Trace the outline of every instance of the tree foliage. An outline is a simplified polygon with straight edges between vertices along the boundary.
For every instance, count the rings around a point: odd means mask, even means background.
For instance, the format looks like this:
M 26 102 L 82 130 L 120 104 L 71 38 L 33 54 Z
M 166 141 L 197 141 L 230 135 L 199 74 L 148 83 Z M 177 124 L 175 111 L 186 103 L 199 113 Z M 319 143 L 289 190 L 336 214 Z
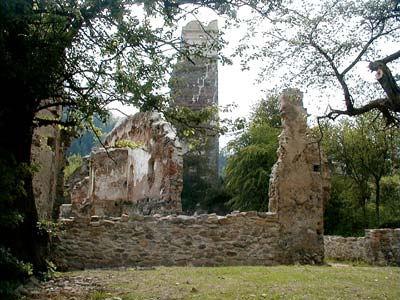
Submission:
M 328 204 L 326 221 L 328 225 L 328 229 L 336 226 L 345 228 L 347 226 L 346 230 L 355 231 L 364 229 L 370 226 L 378 226 L 383 221 L 390 219 L 387 213 L 387 209 L 383 203 L 382 199 L 390 198 L 391 200 L 383 202 L 393 204 L 392 198 L 388 194 L 390 190 L 390 183 L 394 183 L 399 162 L 398 153 L 400 145 L 400 136 L 397 129 L 389 129 L 385 128 L 384 120 L 370 113 L 351 120 L 343 120 L 339 123 L 333 125 L 325 124 L 323 131 L 324 135 L 322 146 L 335 167 L 332 181 L 333 189 L 331 203 Z M 385 217 L 380 216 L 383 210 Z M 381 182 L 385 182 L 384 189 Z M 388 179 L 395 175 L 392 180 Z
M 261 101 L 254 107 L 249 126 L 235 139 L 229 143 L 228 148 L 230 152 L 225 170 L 225 181 L 226 187 L 232 198 L 228 203 L 232 208 L 242 210 L 257 210 L 264 211 L 268 210 L 268 193 L 269 179 L 272 167 L 277 158 L 278 138 L 280 122 L 277 121 L 280 117 L 276 109 L 268 110 L 264 110 L 267 108 L 277 108 L 277 97 L 271 97 L 266 100 Z
M 398 85 L 398 74 L 394 73 L 400 57 L 398 42 L 400 31 L 400 13 L 398 1 L 388 0 L 364 0 L 360 1 L 344 0 L 294 1 L 287 0 L 278 4 L 273 13 L 251 21 L 248 36 L 238 51 L 242 54 L 246 52 L 244 60 L 262 60 L 264 65 L 261 80 L 276 78 L 279 86 L 298 87 L 304 90 L 320 90 L 323 97 L 339 95 L 342 105 L 330 109 L 324 117 L 334 119 L 343 114 L 351 116 L 359 115 L 375 109 L 384 115 L 388 123 L 398 123 L 400 110 L 400 89 Z M 365 81 L 359 74 L 367 72 L 367 63 L 370 71 L 375 72 L 377 81 L 373 83 Z M 250 42 L 252 38 L 257 42 L 253 44 Z
M 79 154 L 73 154 L 67 158 L 67 165 L 64 170 L 64 183 L 66 183 L 71 175 L 72 174 L 79 168 L 80 168 L 83 162 L 82 156 Z

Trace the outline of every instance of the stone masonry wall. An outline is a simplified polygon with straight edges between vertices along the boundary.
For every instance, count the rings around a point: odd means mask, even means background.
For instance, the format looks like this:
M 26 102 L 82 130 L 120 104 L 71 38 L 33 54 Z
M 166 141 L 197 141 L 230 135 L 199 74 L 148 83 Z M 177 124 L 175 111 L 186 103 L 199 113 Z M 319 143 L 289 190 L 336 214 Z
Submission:
M 316 141 L 311 137 L 308 130 L 306 113 L 302 103 L 302 93 L 295 89 L 288 89 L 280 96 L 280 108 L 282 116 L 283 130 L 279 138 L 278 159 L 271 172 L 271 178 L 269 188 L 269 211 L 277 214 L 280 225 L 280 243 L 285 263 L 306 263 L 319 264 L 323 263 L 324 257 L 323 234 L 323 205 L 328 199 L 330 187 L 330 174 L 328 164 Z
M 245 213 L 235 212 L 229 215 L 221 217 L 214 214 L 194 216 L 169 216 L 163 217 L 159 215 L 150 216 L 134 215 L 111 219 L 81 218 L 61 220 L 61 233 L 52 243 L 53 260 L 60 269 L 70 269 L 129 266 L 183 266 L 187 265 L 200 266 L 247 265 L 276 265 L 280 254 L 278 249 L 279 227 L 275 214 L 251 212 Z
M 193 46 L 202 46 L 202 53 L 192 54 L 189 60 L 186 56 L 180 57 L 174 67 L 169 84 L 171 89 L 172 106 L 188 108 L 193 111 L 200 111 L 214 106 L 218 106 L 218 54 L 216 42 L 218 41 L 218 25 L 216 20 L 206 25 L 196 21 L 192 21 L 182 27 L 182 34 L 181 38 L 182 42 L 181 48 L 184 50 L 192 49 Z M 219 180 L 218 174 L 219 154 L 219 137 L 213 129 L 215 126 L 214 121 L 211 120 L 200 125 L 204 131 L 198 131 L 195 138 L 199 143 L 194 149 L 190 149 L 189 145 L 186 145 L 187 150 L 184 156 L 184 195 L 187 194 L 186 190 L 194 190 L 204 182 L 213 187 Z M 177 122 L 176 126 L 182 137 L 184 137 L 182 125 Z M 205 192 L 198 191 L 200 198 L 206 196 Z M 216 114 L 214 120 L 219 119 Z M 199 124 L 192 124 L 197 127 Z M 186 199 L 182 200 L 190 202 Z
M 35 202 L 39 218 L 45 220 L 52 220 L 54 216 L 54 208 L 57 204 L 57 199 L 62 193 L 62 184 L 63 176 L 62 170 L 64 166 L 64 148 L 62 143 L 62 139 L 60 131 L 55 124 L 36 128 L 34 132 L 31 150 L 31 157 L 32 163 L 38 167 L 38 171 L 34 173 L 33 180 L 33 189 L 35 198 Z M 60 108 L 42 110 L 38 115 L 43 118 L 58 118 L 61 112 Z
M 366 260 L 366 256 L 365 249 L 366 251 L 365 242 L 365 237 L 352 237 L 330 236 L 324 236 L 325 258 L 329 259 L 344 260 Z
M 365 231 L 365 237 L 361 237 L 357 238 L 353 237 L 327 236 L 324 237 L 325 249 L 325 254 L 326 258 L 341 260 L 363 260 L 376 265 L 395 265 L 400 266 L 400 228 L 396 229 L 371 229 Z

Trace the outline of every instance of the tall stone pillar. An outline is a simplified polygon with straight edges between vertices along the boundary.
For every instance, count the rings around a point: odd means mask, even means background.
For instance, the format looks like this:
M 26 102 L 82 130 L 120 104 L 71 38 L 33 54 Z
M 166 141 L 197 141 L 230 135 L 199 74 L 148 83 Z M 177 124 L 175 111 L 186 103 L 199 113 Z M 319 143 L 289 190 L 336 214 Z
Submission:
M 194 54 L 190 57 L 181 57 L 178 61 L 175 67 L 170 81 L 171 91 L 171 96 L 174 101 L 173 106 L 179 106 L 188 108 L 194 111 L 199 111 L 212 106 L 218 106 L 218 78 L 217 57 L 218 53 L 215 49 L 215 45 L 218 32 L 218 28 L 217 21 L 212 21 L 208 25 L 204 25 L 197 21 L 192 21 L 182 28 L 182 48 L 198 45 L 202 46 L 201 53 Z M 183 205 L 190 211 L 195 203 L 188 203 L 188 201 L 200 201 L 206 197 L 205 193 L 209 187 L 215 185 L 218 181 L 218 163 L 219 149 L 218 134 L 205 128 L 212 128 L 213 124 L 209 123 L 200 125 L 205 129 L 205 133 L 197 133 L 198 140 L 201 141 L 200 145 L 186 153 L 184 157 L 184 173 L 183 177 L 184 183 L 184 188 L 182 198 Z M 187 195 L 191 199 L 185 199 L 185 195 Z
M 328 199 L 330 187 L 329 178 L 330 174 L 327 161 L 321 152 L 316 141 L 311 138 L 307 126 L 306 112 L 303 107 L 301 91 L 294 89 L 289 89 L 284 91 L 280 98 L 281 111 L 283 124 L 283 130 L 279 138 L 278 159 L 272 170 L 269 191 L 269 211 L 277 213 L 280 225 L 280 233 L 281 263 L 288 264 L 296 263 L 317 264 L 323 263 L 324 256 L 323 235 L 323 214 L 324 202 Z
M 31 160 L 32 164 L 37 166 L 38 170 L 33 175 L 33 188 L 37 212 L 40 220 L 56 220 L 58 215 L 59 207 L 63 201 L 63 171 L 65 164 L 65 153 L 66 147 L 63 132 L 59 130 L 57 125 L 48 125 L 34 129 L 33 140 L 31 148 Z M 62 113 L 61 107 L 55 107 L 44 110 L 37 114 L 38 117 L 52 119 L 59 119 Z

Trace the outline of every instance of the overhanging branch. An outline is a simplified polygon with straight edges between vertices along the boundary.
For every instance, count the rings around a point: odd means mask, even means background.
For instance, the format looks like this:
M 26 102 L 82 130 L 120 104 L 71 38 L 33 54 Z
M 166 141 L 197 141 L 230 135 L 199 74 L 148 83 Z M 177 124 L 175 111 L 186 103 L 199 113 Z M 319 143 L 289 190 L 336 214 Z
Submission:
M 319 119 L 327 118 L 333 120 L 334 120 L 341 115 L 354 116 L 358 116 L 373 110 L 377 110 L 382 113 L 386 120 L 387 125 L 394 124 L 399 127 L 400 123 L 400 119 L 397 115 L 400 111 L 390 110 L 388 105 L 389 99 L 385 98 L 380 98 L 382 99 L 377 99 L 373 100 L 362 106 L 357 108 L 353 108 L 352 110 L 339 110 L 333 109 L 327 114 L 323 116 L 319 117 Z
M 386 64 L 395 60 L 399 58 L 400 58 L 400 50 L 380 60 L 379 61 L 385 64 Z
M 38 127 L 52 125 L 61 125 L 67 127 L 71 126 L 75 126 L 77 124 L 74 122 L 68 121 L 64 121 L 57 119 L 45 119 L 36 117 L 34 120 L 35 127 Z

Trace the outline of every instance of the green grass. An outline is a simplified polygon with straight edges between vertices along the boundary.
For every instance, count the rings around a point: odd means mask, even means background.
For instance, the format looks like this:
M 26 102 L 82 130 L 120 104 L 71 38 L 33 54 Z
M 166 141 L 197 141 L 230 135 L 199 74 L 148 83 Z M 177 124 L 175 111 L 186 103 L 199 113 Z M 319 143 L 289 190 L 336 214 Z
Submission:
M 266 267 L 232 267 L 202 268 L 184 267 L 158 268 L 154 270 L 102 270 L 78 272 L 82 276 L 95 276 L 103 278 L 108 297 L 118 297 L 124 300 L 146 300 L 199 299 L 203 300 L 266 299 L 368 299 L 400 299 L 400 268 L 392 267 L 365 267 L 346 265 L 334 266 L 288 266 Z M 93 294 L 91 299 L 95 300 L 103 298 Z

